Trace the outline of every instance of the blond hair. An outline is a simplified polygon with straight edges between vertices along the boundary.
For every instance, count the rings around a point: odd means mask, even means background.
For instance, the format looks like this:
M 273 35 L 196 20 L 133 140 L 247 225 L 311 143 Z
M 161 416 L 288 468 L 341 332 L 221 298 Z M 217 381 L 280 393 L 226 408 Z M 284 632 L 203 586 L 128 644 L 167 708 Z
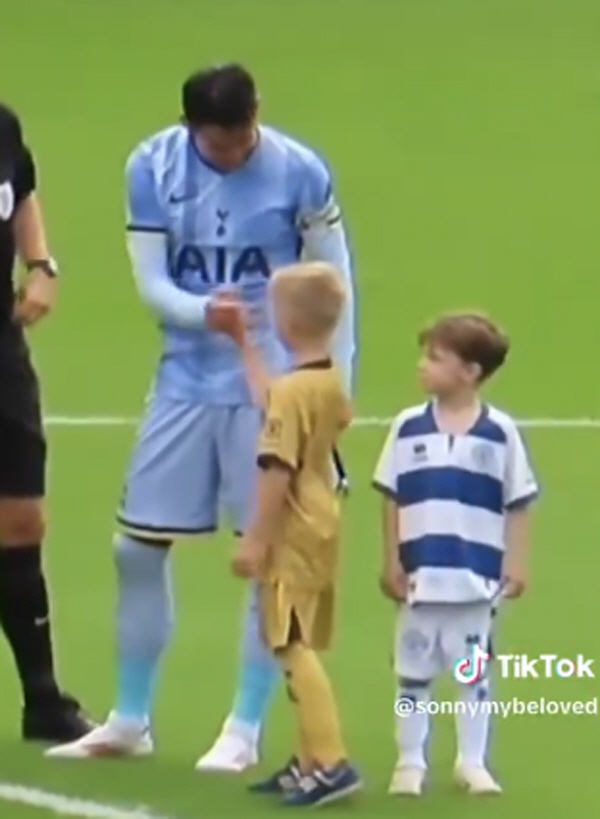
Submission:
M 276 303 L 283 307 L 290 323 L 296 332 L 307 337 L 324 338 L 330 336 L 337 326 L 346 298 L 346 288 L 343 278 L 336 268 L 324 262 L 297 263 L 277 270 L 274 274 L 272 280 Z

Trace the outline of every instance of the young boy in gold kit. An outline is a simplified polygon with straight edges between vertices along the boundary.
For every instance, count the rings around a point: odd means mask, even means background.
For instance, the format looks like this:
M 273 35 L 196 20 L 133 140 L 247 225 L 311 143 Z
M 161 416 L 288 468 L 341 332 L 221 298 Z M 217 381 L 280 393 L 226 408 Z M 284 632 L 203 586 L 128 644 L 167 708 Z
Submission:
M 281 663 L 298 720 L 297 753 L 287 766 L 266 781 L 251 787 L 256 792 L 281 794 L 289 806 L 313 806 L 336 801 L 362 788 L 359 773 L 349 763 L 339 724 L 337 705 L 329 679 L 316 653 L 329 647 L 332 637 L 340 532 L 340 506 L 332 475 L 332 452 L 352 416 L 341 377 L 330 359 L 330 341 L 345 301 L 344 283 L 334 268 L 322 263 L 297 264 L 275 272 L 271 285 L 278 329 L 294 356 L 294 370 L 269 382 L 258 350 L 253 347 L 241 325 L 238 340 L 242 346 L 250 382 L 266 410 L 258 454 L 257 498 L 255 514 L 239 544 L 232 568 L 238 576 L 258 580 L 265 637 Z

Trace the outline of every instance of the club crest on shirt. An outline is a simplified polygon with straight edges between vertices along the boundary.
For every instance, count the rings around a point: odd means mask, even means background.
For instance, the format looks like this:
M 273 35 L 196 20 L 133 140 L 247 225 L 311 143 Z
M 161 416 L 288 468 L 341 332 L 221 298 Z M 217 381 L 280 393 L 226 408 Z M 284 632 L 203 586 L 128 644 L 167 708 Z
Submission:
M 229 212 L 221 209 L 217 209 L 216 212 L 217 223 L 216 234 L 220 237 L 224 236 L 227 231 L 226 223 L 229 216 Z
M 277 419 L 267 419 L 265 425 L 264 433 L 266 438 L 271 441 L 277 441 L 281 436 L 282 428 L 282 424 L 281 420 Z
M 0 220 L 4 221 L 8 221 L 13 214 L 15 202 L 14 191 L 10 182 L 6 182 L 0 185 Z
M 415 654 L 425 653 L 429 646 L 429 641 L 426 635 L 414 629 L 409 629 L 403 636 L 402 642 L 404 648 L 408 653 Z
M 425 443 L 416 443 L 413 447 L 413 463 L 423 463 L 428 460 L 427 449 Z
M 495 451 L 493 445 L 488 443 L 479 443 L 474 446 L 472 450 L 472 456 L 474 464 L 480 469 L 485 470 L 489 470 L 493 465 L 495 461 Z

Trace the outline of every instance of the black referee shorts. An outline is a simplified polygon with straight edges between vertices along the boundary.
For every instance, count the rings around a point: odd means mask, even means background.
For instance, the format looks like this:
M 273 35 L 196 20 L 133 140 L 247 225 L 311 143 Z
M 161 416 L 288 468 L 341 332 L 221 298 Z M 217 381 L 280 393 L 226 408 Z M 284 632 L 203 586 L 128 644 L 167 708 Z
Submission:
M 0 497 L 23 498 L 40 498 L 45 495 L 46 444 L 43 429 L 38 383 L 35 374 L 30 366 L 8 373 L 0 367 Z

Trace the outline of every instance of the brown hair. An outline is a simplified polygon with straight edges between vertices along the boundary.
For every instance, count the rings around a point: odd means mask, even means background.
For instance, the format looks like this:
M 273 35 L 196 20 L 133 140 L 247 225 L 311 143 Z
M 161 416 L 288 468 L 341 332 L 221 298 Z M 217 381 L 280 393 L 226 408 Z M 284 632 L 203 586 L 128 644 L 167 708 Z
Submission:
M 420 346 L 438 346 L 454 353 L 467 364 L 479 364 L 481 370 L 481 380 L 487 379 L 503 365 L 509 351 L 510 343 L 508 338 L 500 328 L 487 316 L 477 313 L 459 313 L 442 316 L 419 333 L 418 340 Z
M 296 329 L 307 337 L 327 337 L 335 330 L 345 302 L 346 290 L 341 274 L 331 265 L 320 262 L 294 264 L 276 271 L 273 276 L 272 281 L 277 300 L 284 302 Z

